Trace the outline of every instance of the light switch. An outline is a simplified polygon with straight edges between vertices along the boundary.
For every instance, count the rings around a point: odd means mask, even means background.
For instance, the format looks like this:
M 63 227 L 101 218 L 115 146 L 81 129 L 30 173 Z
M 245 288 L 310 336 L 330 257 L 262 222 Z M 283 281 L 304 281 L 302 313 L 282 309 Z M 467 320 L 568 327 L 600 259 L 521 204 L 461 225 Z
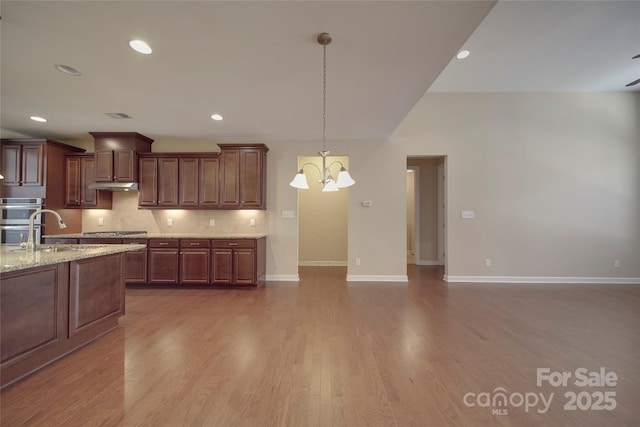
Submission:
M 464 219 L 473 219 L 475 216 L 475 211 L 471 210 L 469 211 L 461 211 L 461 217 Z
M 372 207 L 372 201 L 370 200 L 365 200 L 363 201 L 362 202 L 362 206 L 365 207 Z
M 214 218 L 210 218 L 209 222 L 209 226 L 215 226 L 215 220 Z

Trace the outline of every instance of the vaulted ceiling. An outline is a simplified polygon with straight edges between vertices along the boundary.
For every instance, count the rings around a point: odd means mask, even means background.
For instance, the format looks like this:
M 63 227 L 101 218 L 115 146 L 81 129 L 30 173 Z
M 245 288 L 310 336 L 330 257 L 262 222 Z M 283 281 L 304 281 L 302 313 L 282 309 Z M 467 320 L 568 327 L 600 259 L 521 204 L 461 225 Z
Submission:
M 318 140 L 322 138 L 322 47 L 315 41 L 319 32 L 330 32 L 334 40 L 327 48 L 327 140 L 377 140 L 387 138 L 425 92 L 633 91 L 623 85 L 640 77 L 640 59 L 630 59 L 640 52 L 640 2 L 594 1 L 323 1 L 126 1 L 3 1 L 0 5 L 1 129 L 30 136 L 58 139 L 86 139 L 89 131 L 136 131 L 153 138 L 192 138 L 216 140 Z M 144 56 L 131 50 L 127 42 L 136 38 L 148 41 L 154 52 Z M 55 69 L 55 63 L 70 66 L 83 73 L 72 77 Z M 455 60 L 456 53 L 464 47 L 472 52 L 466 60 Z M 130 119 L 113 119 L 105 113 L 126 113 Z M 46 123 L 33 122 L 29 116 L 44 116 Z M 222 114 L 224 121 L 212 121 L 211 114 Z

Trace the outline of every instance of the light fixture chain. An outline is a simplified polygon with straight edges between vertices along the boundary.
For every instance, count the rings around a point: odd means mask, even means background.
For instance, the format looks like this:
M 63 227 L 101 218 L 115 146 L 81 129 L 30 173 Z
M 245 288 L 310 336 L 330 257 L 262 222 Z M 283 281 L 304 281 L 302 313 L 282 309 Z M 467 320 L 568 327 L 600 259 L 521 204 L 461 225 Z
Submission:
M 323 133 L 322 137 L 323 141 L 323 151 L 326 151 L 326 43 L 323 47 L 323 125 L 322 123 L 323 129 Z

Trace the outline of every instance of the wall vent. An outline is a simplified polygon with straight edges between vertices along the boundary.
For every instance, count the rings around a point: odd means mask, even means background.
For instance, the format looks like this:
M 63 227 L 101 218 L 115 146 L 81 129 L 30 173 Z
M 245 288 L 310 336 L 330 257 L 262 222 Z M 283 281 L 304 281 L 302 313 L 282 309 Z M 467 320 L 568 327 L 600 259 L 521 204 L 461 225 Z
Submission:
M 114 119 L 131 119 L 132 117 L 125 113 L 104 113 L 108 116 Z

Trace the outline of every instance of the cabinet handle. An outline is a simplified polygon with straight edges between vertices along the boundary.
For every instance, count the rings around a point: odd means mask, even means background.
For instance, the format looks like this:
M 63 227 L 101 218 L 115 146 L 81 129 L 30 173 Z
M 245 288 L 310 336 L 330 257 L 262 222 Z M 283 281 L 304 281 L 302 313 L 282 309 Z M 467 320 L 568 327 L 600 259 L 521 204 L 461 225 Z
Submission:
M 166 246 L 170 243 L 166 242 L 159 242 L 159 245 L 162 246 Z
M 192 242 L 191 241 L 190 246 L 200 246 L 200 243 Z
M 229 246 L 238 246 L 238 243 L 229 243 Z

